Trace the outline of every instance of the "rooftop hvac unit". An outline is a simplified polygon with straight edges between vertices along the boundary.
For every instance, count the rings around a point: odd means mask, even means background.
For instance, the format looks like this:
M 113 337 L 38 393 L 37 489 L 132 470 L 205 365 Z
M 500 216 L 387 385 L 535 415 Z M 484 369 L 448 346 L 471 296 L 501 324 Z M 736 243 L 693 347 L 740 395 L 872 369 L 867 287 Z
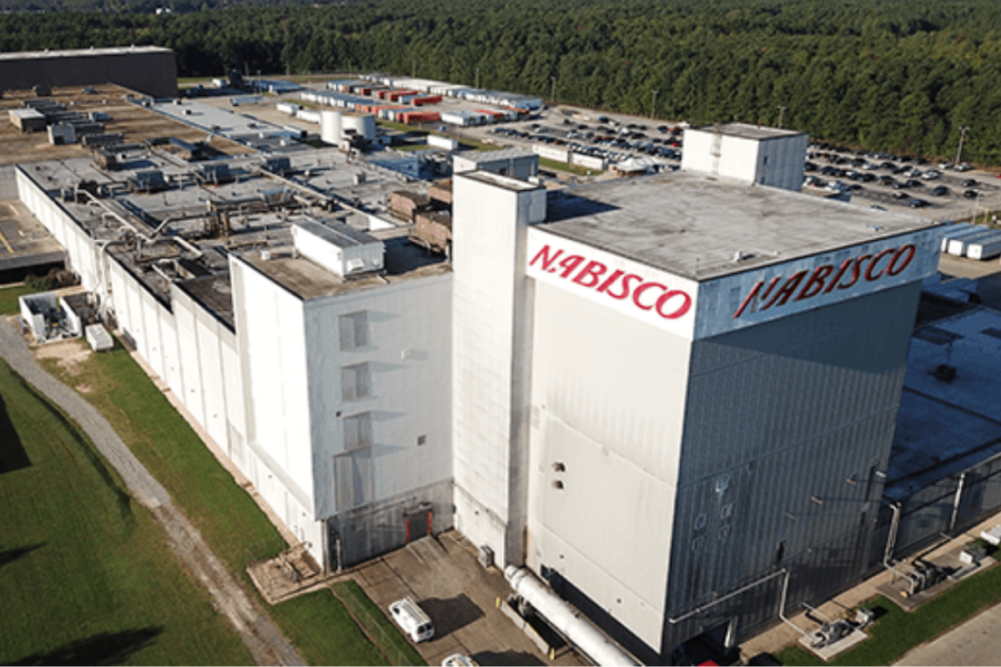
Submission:
M 490 568 L 494 563 L 494 553 L 491 547 L 483 544 L 479 549 L 478 560 L 480 565 L 484 568 Z

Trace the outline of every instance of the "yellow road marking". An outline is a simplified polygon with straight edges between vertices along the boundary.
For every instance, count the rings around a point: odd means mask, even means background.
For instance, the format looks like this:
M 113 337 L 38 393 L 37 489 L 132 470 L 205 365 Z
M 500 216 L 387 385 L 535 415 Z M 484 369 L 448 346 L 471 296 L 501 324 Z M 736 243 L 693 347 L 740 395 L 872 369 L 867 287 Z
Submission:
M 2 241 L 7 250 L 10 254 L 14 254 L 14 251 L 9 243 L 2 233 L 1 231 L 0 233 L 0 241 Z

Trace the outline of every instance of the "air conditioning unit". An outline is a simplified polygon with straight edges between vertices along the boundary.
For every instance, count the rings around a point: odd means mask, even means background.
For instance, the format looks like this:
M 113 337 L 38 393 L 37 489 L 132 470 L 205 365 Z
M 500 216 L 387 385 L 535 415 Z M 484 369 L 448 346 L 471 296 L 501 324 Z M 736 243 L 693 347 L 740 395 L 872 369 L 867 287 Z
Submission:
M 487 568 L 491 567 L 494 563 L 494 554 L 491 547 L 484 545 L 479 548 L 478 561 L 482 567 Z

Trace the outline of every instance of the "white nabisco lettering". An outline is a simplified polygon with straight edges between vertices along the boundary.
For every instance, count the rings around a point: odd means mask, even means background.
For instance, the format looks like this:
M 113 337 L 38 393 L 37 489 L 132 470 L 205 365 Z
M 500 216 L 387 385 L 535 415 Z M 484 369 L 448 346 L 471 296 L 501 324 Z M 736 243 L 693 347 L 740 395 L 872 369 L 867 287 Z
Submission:
M 548 244 L 540 249 L 529 264 L 538 270 L 557 276 L 581 287 L 606 295 L 612 299 L 631 302 L 635 308 L 644 311 L 654 311 L 662 318 L 669 320 L 679 319 L 691 310 L 693 299 L 686 291 L 678 289 L 673 289 L 662 283 L 646 280 L 640 275 L 617 269 L 610 272 L 606 265 L 596 260 L 590 260 L 579 254 L 564 254 L 563 249 L 554 249 Z

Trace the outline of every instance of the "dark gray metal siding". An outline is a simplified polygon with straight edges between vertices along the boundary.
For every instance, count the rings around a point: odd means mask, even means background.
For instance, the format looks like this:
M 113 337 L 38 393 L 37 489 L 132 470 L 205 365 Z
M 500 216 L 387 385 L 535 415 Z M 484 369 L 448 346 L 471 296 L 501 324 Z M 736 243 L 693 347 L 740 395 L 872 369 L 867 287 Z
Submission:
M 782 568 L 790 568 L 789 609 L 795 610 L 801 602 L 825 598 L 859 578 L 867 570 L 882 483 L 877 471 L 886 470 L 919 292 L 916 283 L 699 342 L 693 348 L 666 607 L 668 618 L 676 618 Z M 741 635 L 776 618 L 781 576 L 687 622 L 674 625 L 667 620 L 661 650 L 666 656 L 673 645 L 718 622 L 719 614 L 737 617 Z
M 1001 508 L 1001 456 L 996 456 L 961 473 L 948 476 L 922 489 L 901 503 L 901 516 L 893 550 L 893 558 L 901 558 L 914 553 L 930 543 L 942 538 L 943 533 L 964 530 L 975 524 L 988 514 Z M 881 509 L 870 557 L 870 569 L 878 569 L 881 565 L 888 540 L 893 511 L 885 504 Z
M 36 85 L 59 86 L 76 86 L 112 83 L 155 97 L 177 97 L 177 72 L 174 52 L 166 49 L 152 52 L 130 52 L 127 48 L 115 53 L 82 54 L 66 56 L 54 51 L 49 58 L 37 53 L 23 58 L 11 57 L 0 61 L 0 89 L 15 90 L 28 90 Z

